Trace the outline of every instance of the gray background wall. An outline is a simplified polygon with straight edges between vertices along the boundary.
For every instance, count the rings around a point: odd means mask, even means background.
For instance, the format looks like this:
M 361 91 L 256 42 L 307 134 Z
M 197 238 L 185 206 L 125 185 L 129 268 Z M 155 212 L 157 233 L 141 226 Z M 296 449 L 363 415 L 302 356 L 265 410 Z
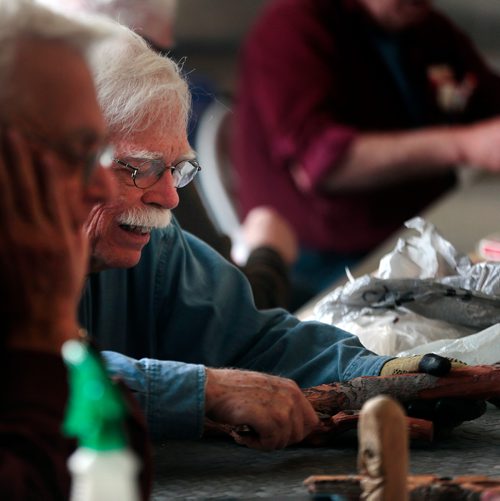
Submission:
M 221 90 L 230 93 L 234 87 L 236 68 L 237 50 L 246 32 L 260 10 L 269 0 L 179 0 L 179 7 L 177 25 L 177 47 L 175 53 L 176 57 L 187 56 L 186 67 L 205 74 L 214 80 Z M 500 70 L 500 0 L 436 0 L 435 5 L 445 12 L 470 35 L 490 62 Z

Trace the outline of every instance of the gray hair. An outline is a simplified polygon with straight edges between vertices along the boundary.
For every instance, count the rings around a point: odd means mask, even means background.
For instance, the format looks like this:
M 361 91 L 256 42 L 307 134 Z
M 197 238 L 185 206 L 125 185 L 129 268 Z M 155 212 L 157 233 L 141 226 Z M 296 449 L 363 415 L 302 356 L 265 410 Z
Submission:
M 187 84 L 181 75 L 179 66 L 171 59 L 155 53 L 141 37 L 126 27 L 109 20 L 108 23 L 115 25 L 115 29 L 121 30 L 120 40 L 111 39 L 92 53 L 90 64 L 93 74 L 99 102 L 108 127 L 112 134 L 119 134 L 126 137 L 130 133 L 147 129 L 153 124 L 156 128 L 165 129 L 175 121 L 179 121 L 180 125 L 186 129 L 190 106 L 190 95 Z
M 94 25 L 89 16 L 80 16 L 76 19 L 72 19 L 60 13 L 57 13 L 30 0 L 0 0 L 0 87 L 3 93 L 4 83 L 8 75 L 17 45 L 21 40 L 29 38 L 60 41 L 73 47 L 85 57 L 89 55 L 91 49 L 99 42 L 110 35 L 109 30 L 104 30 L 98 25 Z

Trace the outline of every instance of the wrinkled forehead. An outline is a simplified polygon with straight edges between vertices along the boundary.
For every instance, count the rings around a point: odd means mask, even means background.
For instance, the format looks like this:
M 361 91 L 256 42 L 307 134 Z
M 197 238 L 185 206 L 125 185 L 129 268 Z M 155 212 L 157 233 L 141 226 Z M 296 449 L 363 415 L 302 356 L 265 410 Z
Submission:
M 154 121 L 150 121 L 147 126 L 127 133 L 114 132 L 111 136 L 111 141 L 115 148 L 115 152 L 116 156 L 123 156 L 139 158 L 163 158 L 167 163 L 173 162 L 180 158 L 194 158 L 194 153 L 188 141 L 185 125 L 174 121 L 167 125 L 160 126 Z

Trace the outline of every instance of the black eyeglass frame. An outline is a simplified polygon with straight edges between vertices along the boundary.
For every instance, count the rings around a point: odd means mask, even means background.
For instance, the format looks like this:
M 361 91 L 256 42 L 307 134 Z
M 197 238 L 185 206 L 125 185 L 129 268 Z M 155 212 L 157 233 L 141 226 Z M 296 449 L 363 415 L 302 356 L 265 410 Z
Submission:
M 139 189 L 146 189 L 152 186 L 158 182 L 167 170 L 171 171 L 174 181 L 175 188 L 182 188 L 191 182 L 202 169 L 196 159 L 183 159 L 175 164 L 168 166 L 160 160 L 145 160 L 141 165 L 145 164 L 152 161 L 155 161 L 163 163 L 163 169 L 156 174 L 157 178 L 152 183 L 145 186 L 139 186 L 137 183 L 137 176 L 141 171 L 140 166 L 137 167 L 123 160 L 117 158 L 113 158 L 113 161 L 123 167 L 132 171 L 131 178 L 135 187 Z M 192 172 L 191 176 L 184 182 L 182 182 L 183 177 L 179 171 L 179 165 L 187 162 L 195 168 Z M 175 173 L 179 173 L 179 177 L 175 176 Z

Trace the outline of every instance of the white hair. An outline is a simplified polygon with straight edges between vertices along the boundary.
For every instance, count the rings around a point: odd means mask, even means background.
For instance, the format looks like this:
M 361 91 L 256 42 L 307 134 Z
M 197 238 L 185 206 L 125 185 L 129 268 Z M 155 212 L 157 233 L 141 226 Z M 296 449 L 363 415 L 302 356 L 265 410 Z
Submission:
M 99 102 L 104 116 L 111 133 L 120 135 L 122 139 L 132 132 L 148 129 L 152 125 L 161 130 L 166 130 L 174 124 L 186 129 L 190 105 L 190 95 L 187 84 L 181 75 L 179 67 L 172 59 L 156 54 L 141 37 L 126 27 L 110 20 L 106 21 L 122 32 L 119 40 L 111 39 L 92 53 L 90 64 L 93 74 Z
M 4 93 L 3 85 L 11 69 L 12 62 L 17 45 L 22 39 L 33 39 L 56 40 L 74 47 L 86 59 L 92 47 L 110 35 L 109 30 L 102 30 L 100 26 L 93 23 L 91 17 L 82 15 L 75 19 L 53 11 L 30 0 L 0 0 L 0 87 Z
M 171 223 L 172 214 L 169 209 L 159 207 L 155 207 L 150 205 L 140 209 L 138 208 L 131 208 L 118 216 L 117 220 L 119 224 L 124 224 L 130 226 L 136 226 L 145 227 L 150 229 L 155 228 L 165 228 Z

